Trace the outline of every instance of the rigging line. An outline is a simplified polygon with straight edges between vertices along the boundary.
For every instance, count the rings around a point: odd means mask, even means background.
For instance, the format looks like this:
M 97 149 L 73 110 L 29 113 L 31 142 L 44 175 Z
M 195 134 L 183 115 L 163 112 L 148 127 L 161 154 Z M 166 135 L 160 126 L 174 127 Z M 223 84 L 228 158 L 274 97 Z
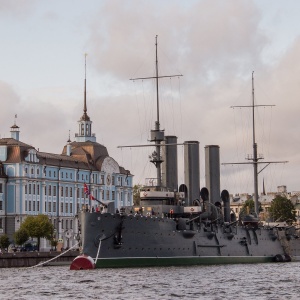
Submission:
M 270 147 L 271 143 L 271 139 L 272 129 L 271 123 L 272 125 L 273 113 L 273 107 L 271 107 L 271 114 L 270 118 L 269 133 L 269 138 L 268 145 L 269 145 L 268 150 L 268 154 L 270 157 L 271 145 Z
M 182 123 L 183 125 L 182 114 L 182 104 L 181 89 L 180 78 L 178 75 L 177 79 L 178 78 L 179 94 L 179 100 L 180 116 L 180 132 L 182 138 L 183 135 L 183 127 Z
M 144 108 L 144 112 L 147 112 L 147 103 L 145 95 L 144 80 L 141 81 L 142 86 L 143 96 Z M 147 124 L 147 118 L 144 118 L 143 126 L 143 130 L 144 128 L 145 127 L 145 133 L 149 127 L 149 124 Z M 142 133 L 144 130 L 143 131 L 142 129 L 141 136 L 141 141 L 143 137 L 142 138 Z M 144 115 L 145 117 L 145 114 Z
M 174 136 L 176 131 L 175 124 L 175 118 L 174 105 L 174 101 L 173 88 L 172 83 L 172 79 L 170 76 L 170 80 L 169 83 L 170 81 L 171 91 L 171 102 L 172 110 L 173 114 L 172 114 L 173 116 L 172 121 L 173 119 L 173 124 Z
M 139 106 L 139 102 L 137 96 L 137 91 L 135 82 L 134 80 L 132 81 L 135 87 L 135 95 L 136 101 L 138 112 L 139 127 L 140 131 L 140 135 L 142 136 L 142 131 L 141 120 Z

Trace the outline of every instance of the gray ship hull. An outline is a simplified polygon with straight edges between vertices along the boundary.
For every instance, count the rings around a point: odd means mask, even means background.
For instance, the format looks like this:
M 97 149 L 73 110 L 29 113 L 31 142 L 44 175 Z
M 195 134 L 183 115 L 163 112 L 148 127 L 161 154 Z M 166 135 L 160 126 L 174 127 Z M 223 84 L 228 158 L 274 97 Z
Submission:
M 195 222 L 188 225 L 186 229 L 178 230 L 178 219 L 157 217 L 152 216 L 109 214 L 83 212 L 80 217 L 81 223 L 81 231 L 82 253 L 92 258 L 97 268 L 106 267 L 129 267 L 162 266 L 196 265 L 246 263 L 259 263 L 277 261 L 290 261 L 292 256 L 296 253 L 299 242 L 295 240 L 293 249 L 290 242 L 286 237 L 285 232 L 275 228 L 256 227 L 235 225 L 236 226 L 215 225 L 207 227 L 203 224 Z

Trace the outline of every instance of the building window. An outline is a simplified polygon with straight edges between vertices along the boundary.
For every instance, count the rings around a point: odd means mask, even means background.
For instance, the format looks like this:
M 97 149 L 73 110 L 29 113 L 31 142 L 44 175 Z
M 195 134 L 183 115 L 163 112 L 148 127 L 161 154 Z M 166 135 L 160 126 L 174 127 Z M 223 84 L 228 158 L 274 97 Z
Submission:
M 27 211 L 27 200 L 25 200 L 25 211 Z
M 33 210 L 34 212 L 36 208 L 35 205 L 35 203 L 37 202 L 33 201 Z
M 32 167 L 31 169 L 31 173 L 33 176 L 34 172 L 34 169 Z
M 70 213 L 73 213 L 73 205 L 74 204 L 70 203 Z
M 1 199 L 0 204 L 0 210 L 3 210 L 3 201 Z
M 82 189 L 82 193 L 81 198 L 84 198 L 84 189 Z
M 70 173 L 70 179 L 72 179 L 72 173 Z
M 115 185 L 115 176 L 112 176 L 112 185 Z
M 25 170 L 25 174 L 29 173 L 28 172 L 28 168 L 26 166 Z
M 68 187 L 66 187 L 65 190 L 65 196 L 68 197 Z
M 68 178 L 68 173 L 66 173 L 66 178 Z
M 47 186 L 45 186 L 44 193 L 46 197 L 47 194 Z
M 51 208 L 51 202 L 48 202 L 48 212 L 52 212 L 51 211 L 52 206 Z
M 61 228 L 64 229 L 64 220 L 62 218 L 61 223 Z
M 115 200 L 115 191 L 112 191 L 112 200 Z
M 53 212 L 56 212 L 56 202 L 53 202 Z
M 61 178 L 64 178 L 63 172 L 61 172 Z
M 61 213 L 65 212 L 64 211 L 63 208 L 64 207 L 64 203 L 61 203 Z
M 51 170 L 49 170 L 49 177 L 51 177 Z
M 29 206 L 28 211 L 31 211 L 31 201 L 29 201 Z
M 40 209 L 40 203 L 41 202 L 37 201 L 37 209 L 38 213 Z
M 40 195 L 40 187 L 41 186 L 37 185 L 37 195 Z
M 3 226 L 3 220 L 4 219 L 0 218 L 0 227 L 2 230 Z
M 101 180 L 100 184 L 104 184 L 104 175 L 101 175 Z
M 69 204 L 67 203 L 65 203 L 65 212 L 68 213 L 69 211 Z
M 70 197 L 72 197 L 73 191 L 72 187 L 71 186 L 69 192 L 70 190 Z
M 73 229 L 73 220 L 70 220 L 70 229 Z
M 35 194 L 36 190 L 35 192 L 36 188 L 35 190 L 35 184 L 32 184 L 33 190 L 33 192 L 34 196 Z
M 52 176 L 56 177 L 56 171 L 54 171 L 54 175 Z
M 104 190 L 102 190 L 101 193 L 101 199 L 104 200 Z
M 56 186 L 53 186 L 53 196 L 56 196 Z
M 106 200 L 109 200 L 109 190 L 107 190 L 106 193 Z
M 29 184 L 29 194 L 31 194 L 31 184 Z
M 45 205 L 44 209 L 45 207 L 45 213 L 47 210 L 47 202 L 44 202 L 44 207 Z
M 37 175 L 39 175 L 39 169 L 37 169 Z
M 65 223 L 65 228 L 68 229 L 68 220 L 65 221 L 66 225 Z
M 80 190 L 81 189 L 77 188 L 77 198 L 79 198 Z
M 61 189 L 61 197 L 65 196 L 64 195 L 63 190 L 64 190 L 62 186 Z
M 48 195 L 51 196 L 51 185 L 49 185 L 48 190 Z
M 25 185 L 25 194 L 27 194 L 27 185 Z

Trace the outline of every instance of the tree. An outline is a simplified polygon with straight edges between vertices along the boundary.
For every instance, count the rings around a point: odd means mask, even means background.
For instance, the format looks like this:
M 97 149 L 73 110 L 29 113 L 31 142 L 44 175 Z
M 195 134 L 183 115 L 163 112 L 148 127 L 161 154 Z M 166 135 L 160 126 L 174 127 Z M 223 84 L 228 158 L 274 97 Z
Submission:
M 17 245 L 21 245 L 25 243 L 29 238 L 30 235 L 29 235 L 27 230 L 23 228 L 21 228 L 14 233 L 14 238 L 15 242 Z
M 27 231 L 30 237 L 36 237 L 38 240 L 38 249 L 40 249 L 40 240 L 41 238 L 45 238 L 49 240 L 51 240 L 53 235 L 54 229 L 54 227 L 47 215 L 39 214 L 41 215 L 33 216 L 28 216 L 25 220 L 21 225 L 20 229 L 25 230 Z
M 295 208 L 293 204 L 290 200 L 285 197 L 281 196 L 276 196 L 276 198 L 272 200 L 269 212 L 270 212 L 270 216 L 273 220 L 275 222 L 280 222 L 278 221 L 284 222 L 284 221 L 290 224 L 296 221 L 296 213 Z
M 255 204 L 253 199 L 249 199 L 247 200 L 246 200 L 242 207 L 241 212 L 241 213 L 245 215 L 247 214 L 251 214 L 255 212 Z M 258 202 L 258 207 L 260 213 L 262 211 L 261 204 L 262 203 Z
M 1 236 L 0 237 L 0 248 L 8 248 L 9 244 L 10 244 L 8 236 L 5 234 Z
M 140 191 L 142 187 L 142 185 L 138 184 L 139 185 L 134 185 L 133 190 L 133 200 L 134 206 L 140 206 Z

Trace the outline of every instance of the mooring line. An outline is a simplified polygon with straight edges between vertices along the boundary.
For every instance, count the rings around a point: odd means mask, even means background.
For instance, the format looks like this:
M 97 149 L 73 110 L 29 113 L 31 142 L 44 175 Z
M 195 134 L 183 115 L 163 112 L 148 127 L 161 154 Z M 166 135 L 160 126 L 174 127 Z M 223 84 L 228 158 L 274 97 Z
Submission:
M 65 251 L 61 253 L 57 256 L 53 258 L 51 258 L 51 259 L 44 262 L 42 262 L 34 266 L 27 267 L 29 268 L 33 268 L 37 267 L 42 266 L 45 264 L 46 264 L 51 261 L 56 259 L 69 251 L 76 247 L 79 243 L 79 242 L 77 243 L 70 248 Z

